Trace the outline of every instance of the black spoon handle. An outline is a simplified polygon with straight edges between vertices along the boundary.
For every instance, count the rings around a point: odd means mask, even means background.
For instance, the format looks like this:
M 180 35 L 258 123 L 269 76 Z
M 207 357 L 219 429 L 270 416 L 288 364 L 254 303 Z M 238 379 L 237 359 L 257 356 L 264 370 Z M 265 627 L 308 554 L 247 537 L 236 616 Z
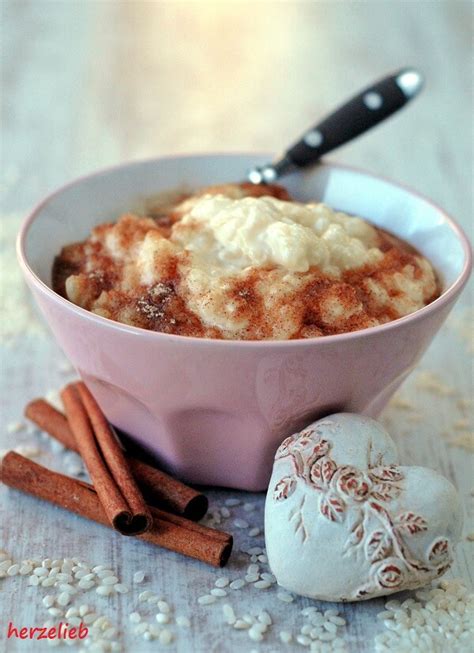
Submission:
M 280 160 L 273 164 L 255 169 L 249 173 L 249 179 L 255 183 L 269 182 L 296 168 L 303 168 L 315 163 L 323 155 L 367 131 L 397 111 L 418 94 L 423 84 L 422 74 L 411 68 L 401 70 L 377 82 L 363 91 L 343 105 L 305 133 L 302 138 L 287 151 Z

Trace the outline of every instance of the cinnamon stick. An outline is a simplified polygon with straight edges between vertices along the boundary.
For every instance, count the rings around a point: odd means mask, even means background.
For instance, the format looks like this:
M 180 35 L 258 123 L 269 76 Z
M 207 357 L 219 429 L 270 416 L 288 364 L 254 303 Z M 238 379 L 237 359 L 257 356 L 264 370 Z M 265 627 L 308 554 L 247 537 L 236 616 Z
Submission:
M 198 521 L 206 514 L 208 507 L 208 500 L 206 496 L 162 471 L 136 458 L 127 456 L 128 463 L 140 489 L 149 504 L 160 507 L 167 511 L 180 515 L 192 520 Z M 44 399 L 35 399 L 25 407 L 25 416 L 33 422 L 42 430 L 46 432 L 60 442 L 67 448 L 78 452 L 75 440 L 66 417 Z
M 152 516 L 134 479 L 119 443 L 110 428 L 102 412 L 92 396 L 83 383 L 67 385 L 61 394 L 69 422 L 80 454 L 87 468 L 95 490 L 113 527 L 124 535 L 131 535 L 145 532 L 152 526 Z
M 10 450 L 3 458 L 0 468 L 0 479 L 4 484 L 57 505 L 76 514 L 104 525 L 110 527 L 110 522 L 96 493 L 91 485 L 50 470 Z M 149 507 L 154 523 L 148 532 L 136 536 L 141 540 L 199 560 L 217 567 L 225 566 L 232 549 L 233 539 L 230 534 L 203 526 L 187 519 Z

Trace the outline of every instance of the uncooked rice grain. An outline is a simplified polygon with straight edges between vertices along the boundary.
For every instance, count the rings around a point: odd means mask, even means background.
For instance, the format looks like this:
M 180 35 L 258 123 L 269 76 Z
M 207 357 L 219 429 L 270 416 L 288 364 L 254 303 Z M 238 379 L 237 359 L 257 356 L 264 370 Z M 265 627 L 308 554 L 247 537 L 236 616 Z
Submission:
M 170 619 L 169 615 L 164 613 L 157 613 L 155 616 L 157 623 L 161 624 L 165 624 L 169 623 Z
M 187 628 L 191 627 L 191 622 L 189 618 L 185 616 L 181 615 L 177 615 L 175 620 L 178 627 Z
M 272 621 L 271 617 L 269 613 L 265 611 L 262 611 L 258 616 L 258 620 L 263 624 L 267 625 L 271 625 Z
M 215 596 L 208 594 L 210 595 L 204 595 L 199 597 L 197 600 L 200 605 L 210 605 L 216 602 L 216 600 L 217 600 Z
M 253 583 L 259 580 L 259 574 L 257 573 L 253 573 L 255 574 L 247 574 L 244 578 L 246 583 Z
M 53 595 L 46 595 L 42 600 L 43 605 L 47 608 L 53 607 L 54 603 L 55 603 L 56 597 Z
M 166 629 L 162 630 L 159 636 L 160 645 L 161 644 L 166 645 L 170 644 L 173 640 L 174 638 L 173 634 L 170 630 Z
M 136 572 L 133 575 L 133 582 L 137 584 L 139 584 L 143 582 L 145 578 L 145 572 L 141 570 Z
M 163 613 L 170 613 L 171 611 L 171 609 L 168 603 L 169 602 L 167 602 L 163 600 L 159 600 L 157 604 L 159 610 Z
M 283 643 L 287 644 L 291 643 L 292 639 L 292 633 L 289 631 L 282 630 L 284 631 L 280 631 L 279 635 L 280 639 Z
M 219 588 L 213 588 L 212 590 L 211 588 L 210 594 L 217 597 L 223 597 L 227 596 L 227 592 L 223 589 Z
M 290 603 L 294 601 L 294 597 L 290 594 L 286 592 L 280 590 L 277 594 L 277 598 L 281 601 L 283 602 Z
M 229 604 L 225 603 L 227 604 L 223 604 L 222 608 L 223 610 L 223 614 L 225 618 L 227 623 L 231 625 L 235 623 L 236 619 L 236 616 L 233 607 Z
M 241 504 L 241 501 L 237 499 L 233 498 L 232 498 L 225 500 L 225 505 L 229 507 L 233 507 L 238 506 Z
M 467 653 L 471 652 L 472 625 L 474 618 L 474 594 L 470 594 L 460 580 L 446 580 L 433 587 L 422 590 L 415 593 L 416 599 L 410 599 L 401 603 L 395 600 L 389 601 L 385 604 L 386 610 L 378 614 L 387 630 L 375 637 L 375 652 L 384 653 L 394 650 L 408 652 L 415 650 L 429 651 L 435 653 L 443 653 L 448 650 L 452 653 Z M 386 618 L 386 612 L 392 612 L 392 618 Z
M 263 634 L 253 626 L 249 629 L 248 633 L 249 637 L 254 641 L 260 642 L 264 639 Z

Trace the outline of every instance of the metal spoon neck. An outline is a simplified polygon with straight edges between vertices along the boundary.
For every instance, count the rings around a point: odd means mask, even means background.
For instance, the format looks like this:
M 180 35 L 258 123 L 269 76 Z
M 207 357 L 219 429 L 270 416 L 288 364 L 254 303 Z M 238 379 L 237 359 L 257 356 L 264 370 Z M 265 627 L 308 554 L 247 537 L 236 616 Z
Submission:
M 255 167 L 250 170 L 248 174 L 248 178 L 251 183 L 258 184 L 270 184 L 275 182 L 279 178 L 294 171 L 296 166 L 288 156 L 284 156 L 283 158 L 274 163 L 259 167 Z

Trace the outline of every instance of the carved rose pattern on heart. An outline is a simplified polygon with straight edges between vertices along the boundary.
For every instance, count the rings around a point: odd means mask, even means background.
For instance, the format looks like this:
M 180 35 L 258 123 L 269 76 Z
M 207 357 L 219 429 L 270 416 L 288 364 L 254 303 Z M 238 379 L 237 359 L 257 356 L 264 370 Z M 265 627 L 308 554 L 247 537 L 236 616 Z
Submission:
M 448 539 L 438 538 L 429 545 L 424 561 L 417 559 L 410 550 L 410 540 L 428 529 L 425 517 L 408 510 L 393 515 L 390 509 L 390 502 L 399 496 L 403 489 L 404 475 L 397 465 L 373 466 L 365 470 L 349 465 L 338 465 L 331 457 L 332 442 L 319 436 L 310 428 L 285 439 L 276 453 L 275 460 L 286 458 L 291 460 L 293 471 L 277 482 L 273 490 L 273 500 L 279 502 L 284 501 L 294 493 L 299 483 L 303 483 L 314 491 L 319 504 L 319 511 L 328 520 L 339 524 L 348 530 L 344 555 L 357 555 L 361 552 L 370 564 L 369 581 L 357 590 L 357 597 L 362 598 L 371 593 L 383 589 L 395 590 L 403 585 L 407 576 L 415 576 L 422 580 L 424 576 L 442 575 L 453 562 Z M 303 518 L 303 508 L 308 495 L 306 493 L 296 509 L 290 513 L 290 520 L 294 525 L 296 533 L 302 533 L 303 544 L 309 537 Z

